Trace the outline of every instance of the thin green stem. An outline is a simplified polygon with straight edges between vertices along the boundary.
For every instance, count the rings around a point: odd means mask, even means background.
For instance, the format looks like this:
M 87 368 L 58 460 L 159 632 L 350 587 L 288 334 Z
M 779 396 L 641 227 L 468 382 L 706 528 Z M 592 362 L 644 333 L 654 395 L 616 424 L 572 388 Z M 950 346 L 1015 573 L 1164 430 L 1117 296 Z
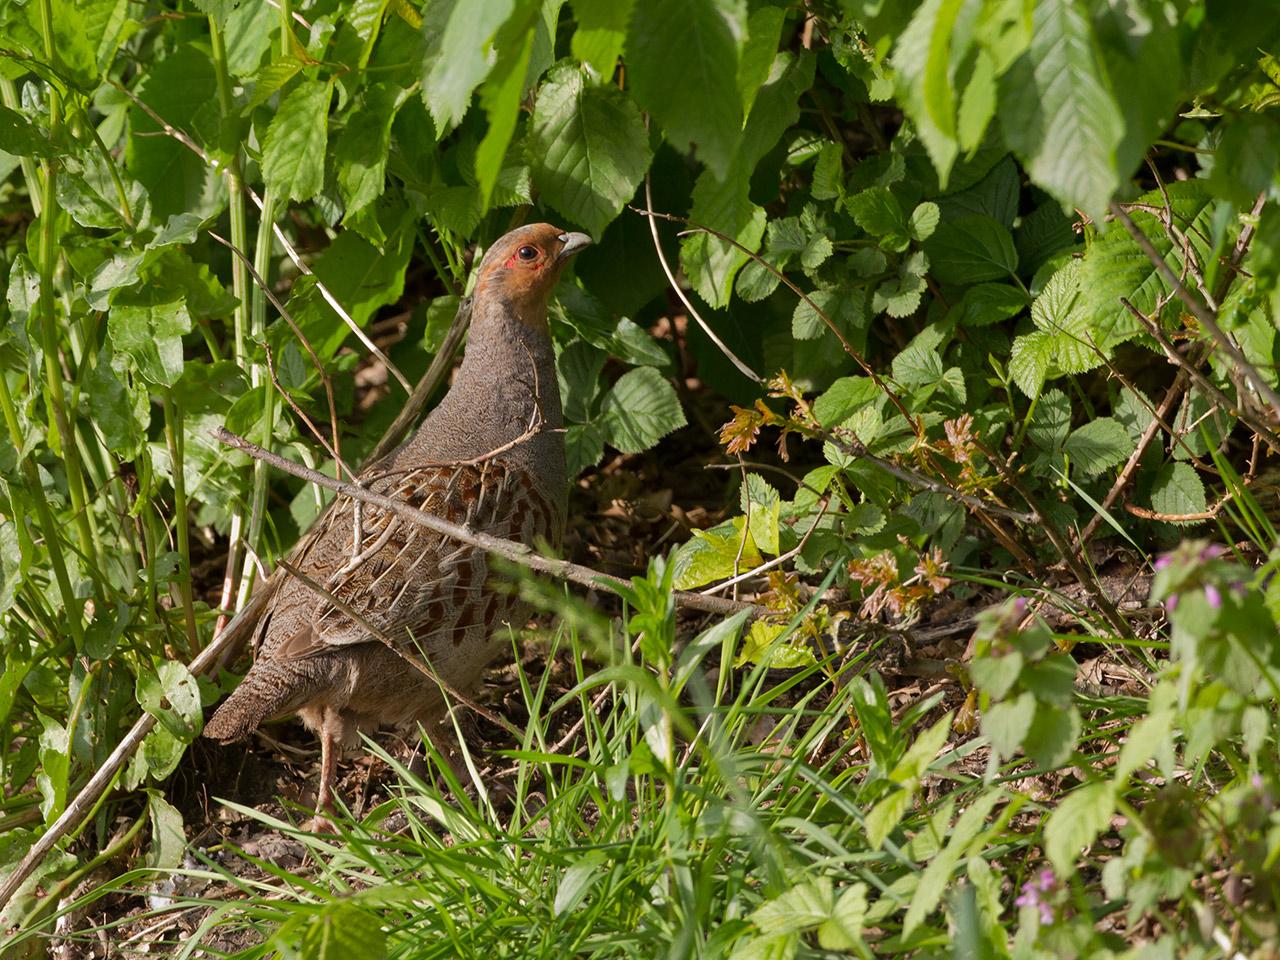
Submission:
M 199 650 L 199 643 L 193 599 L 190 556 L 189 528 L 184 468 L 184 431 L 182 406 L 171 390 L 166 392 L 164 403 L 166 436 L 169 448 L 171 464 L 171 477 L 174 494 L 174 521 L 178 550 L 181 560 L 181 572 L 178 584 L 184 610 L 189 653 L 193 654 Z
M 37 470 L 30 457 L 22 457 L 22 467 L 30 495 L 36 507 L 37 519 L 46 541 L 51 564 L 66 613 L 67 623 L 77 650 L 83 649 L 82 605 L 78 602 L 71 584 L 62 553 L 58 527 L 49 508 Z M 0 372 L 0 404 L 12 444 L 17 451 L 23 450 L 23 438 L 12 397 L 6 377 Z

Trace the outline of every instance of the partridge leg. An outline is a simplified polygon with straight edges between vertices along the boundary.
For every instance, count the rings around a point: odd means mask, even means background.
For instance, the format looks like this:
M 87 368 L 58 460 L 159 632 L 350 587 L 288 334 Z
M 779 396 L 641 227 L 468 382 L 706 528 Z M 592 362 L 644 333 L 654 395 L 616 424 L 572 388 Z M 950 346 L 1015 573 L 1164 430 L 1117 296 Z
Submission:
M 321 762 L 320 781 L 316 801 L 316 816 L 310 819 L 305 826 L 309 831 L 317 833 L 324 832 L 333 833 L 337 830 L 329 817 L 334 811 L 333 784 L 336 775 L 339 752 L 335 739 L 336 716 L 330 711 L 326 709 L 320 733 L 321 747 Z

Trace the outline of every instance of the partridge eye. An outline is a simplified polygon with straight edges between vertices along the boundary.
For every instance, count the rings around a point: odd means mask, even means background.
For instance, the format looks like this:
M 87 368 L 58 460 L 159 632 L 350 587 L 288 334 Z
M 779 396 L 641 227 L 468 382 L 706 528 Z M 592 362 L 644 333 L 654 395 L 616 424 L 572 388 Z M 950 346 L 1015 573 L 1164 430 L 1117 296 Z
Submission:
M 518 253 L 520 259 L 527 262 L 535 260 L 538 255 L 537 249 L 529 245 L 525 245 L 519 248 Z

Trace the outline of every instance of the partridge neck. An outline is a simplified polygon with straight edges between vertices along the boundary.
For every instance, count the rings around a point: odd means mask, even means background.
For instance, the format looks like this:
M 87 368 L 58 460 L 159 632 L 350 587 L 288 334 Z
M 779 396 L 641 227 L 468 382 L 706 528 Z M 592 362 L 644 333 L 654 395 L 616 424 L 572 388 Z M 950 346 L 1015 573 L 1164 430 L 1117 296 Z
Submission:
M 556 474 L 551 484 L 563 484 L 563 452 L 562 413 L 553 349 L 544 318 L 517 317 L 505 304 L 495 304 L 473 316 L 464 357 L 452 387 L 407 446 L 406 453 L 436 460 L 467 460 L 506 447 L 502 457 L 532 467 L 540 475 Z

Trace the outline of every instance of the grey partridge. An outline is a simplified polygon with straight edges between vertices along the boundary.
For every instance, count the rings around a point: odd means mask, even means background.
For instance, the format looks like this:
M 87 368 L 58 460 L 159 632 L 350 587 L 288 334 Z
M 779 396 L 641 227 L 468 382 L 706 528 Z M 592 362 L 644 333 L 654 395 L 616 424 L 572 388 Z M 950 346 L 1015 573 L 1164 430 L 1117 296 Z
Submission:
M 203 735 L 225 743 L 245 739 L 266 720 L 296 712 L 322 743 L 318 810 L 331 811 L 338 752 L 355 744 L 360 731 L 386 724 L 431 723 L 442 714 L 443 694 L 432 673 L 450 689 L 468 689 L 505 644 L 496 635 L 504 622 L 518 627 L 522 612 L 509 590 L 494 589 L 487 554 L 402 520 L 390 512 L 341 496 L 317 521 L 322 528 L 293 566 L 303 575 L 286 579 L 264 613 L 254 635 L 255 662 L 241 683 L 206 724 Z M 480 263 L 471 303 L 472 317 L 464 359 L 446 396 L 405 444 L 360 474 L 362 486 L 475 530 L 533 545 L 541 540 L 558 546 L 565 522 L 567 491 L 560 396 L 547 318 L 548 301 L 565 261 L 592 241 L 544 223 L 514 229 L 492 245 Z

